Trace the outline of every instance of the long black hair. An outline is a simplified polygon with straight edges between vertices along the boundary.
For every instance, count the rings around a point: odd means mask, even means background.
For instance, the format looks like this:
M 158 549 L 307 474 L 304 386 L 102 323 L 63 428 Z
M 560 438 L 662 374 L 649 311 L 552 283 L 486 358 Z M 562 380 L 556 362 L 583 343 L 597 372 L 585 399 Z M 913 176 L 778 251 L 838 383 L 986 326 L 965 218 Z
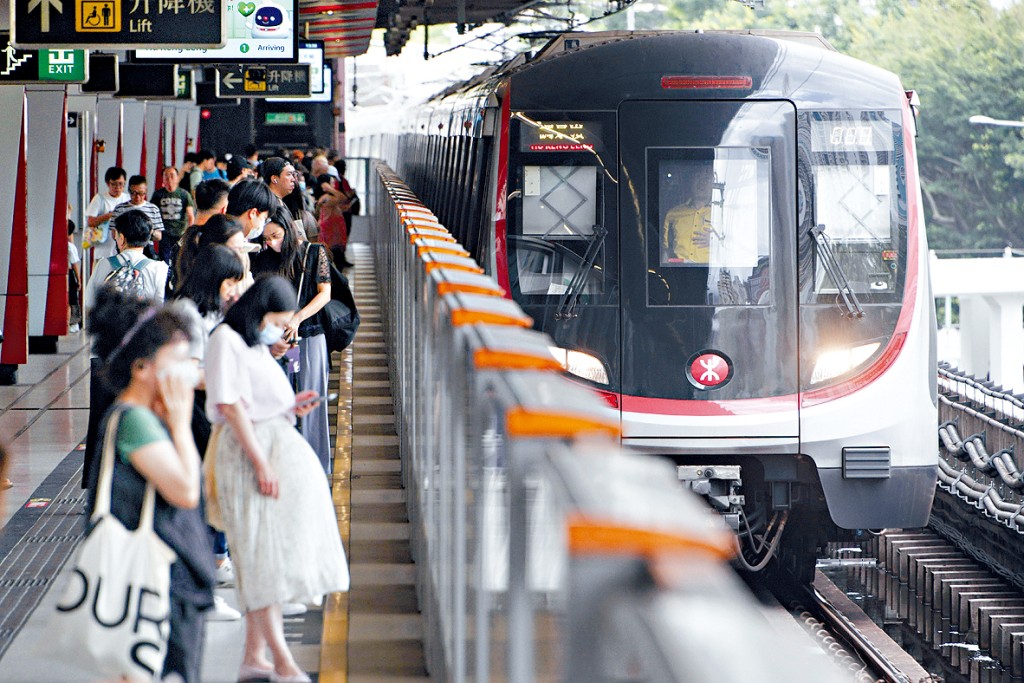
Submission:
M 211 244 L 199 250 L 196 257 L 196 262 L 202 264 L 200 268 L 193 268 L 186 279 L 181 282 L 175 294 L 175 298 L 188 298 L 195 303 L 201 315 L 221 311 L 222 305 L 219 291 L 224 280 L 239 280 L 243 278 L 245 271 L 242 261 L 235 251 L 220 244 Z
M 218 214 L 211 217 L 202 225 L 192 225 L 185 232 L 182 238 L 180 252 L 175 263 L 176 286 L 175 291 L 181 290 L 190 276 L 199 253 L 204 248 L 211 245 L 224 245 L 235 233 L 243 233 L 244 227 L 235 217 Z
M 160 307 L 156 302 L 143 300 L 125 294 L 110 286 L 104 286 L 97 294 L 96 304 L 88 319 L 87 330 L 92 336 L 92 350 L 105 364 L 99 375 L 113 393 L 119 393 L 130 384 L 132 367 L 137 360 L 153 358 L 161 347 L 176 340 L 191 341 L 189 322 L 180 312 L 171 307 Z
M 278 273 L 292 282 L 296 281 L 303 267 L 303 257 L 304 251 L 298 237 L 298 232 L 292 223 L 291 217 L 285 208 L 280 207 L 269 217 L 268 222 L 281 226 L 284 232 L 281 249 Z
M 263 319 L 266 314 L 296 310 L 296 293 L 294 287 L 282 277 L 275 275 L 265 275 L 257 279 L 254 283 L 227 312 L 224 322 L 242 337 L 248 346 L 253 347 L 259 344 L 259 334 Z

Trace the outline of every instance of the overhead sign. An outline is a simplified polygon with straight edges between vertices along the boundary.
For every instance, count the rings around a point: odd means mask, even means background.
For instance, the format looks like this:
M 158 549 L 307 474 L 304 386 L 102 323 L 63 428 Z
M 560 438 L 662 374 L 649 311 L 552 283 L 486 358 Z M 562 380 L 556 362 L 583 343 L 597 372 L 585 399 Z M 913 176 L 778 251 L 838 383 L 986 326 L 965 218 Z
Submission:
M 270 125 L 305 125 L 307 121 L 306 113 L 302 112 L 265 112 L 265 124 Z
M 81 86 L 82 93 L 113 93 L 118 91 L 118 69 L 119 59 L 117 55 L 109 54 L 99 54 L 89 53 L 88 58 L 89 80 Z
M 177 86 L 176 99 L 189 100 L 195 101 L 195 85 L 192 70 L 184 69 L 186 70 L 179 70 L 177 77 Z
M 82 50 L 64 49 L 42 50 L 20 50 L 11 45 L 8 32 L 1 32 L 0 37 L 0 83 L 34 83 L 43 82 L 80 83 L 89 79 L 89 73 L 86 52 Z
M 216 97 L 239 98 L 263 98 L 308 96 L 310 92 L 309 64 L 292 64 L 288 65 L 246 66 L 219 66 L 216 71 Z
M 333 75 L 331 67 L 329 64 L 324 64 L 322 72 L 323 78 L 322 90 L 319 94 L 315 92 L 315 86 L 311 86 L 311 96 L 302 98 L 276 98 L 275 101 L 282 102 L 321 103 L 331 102 L 333 99 Z M 311 83 L 316 83 L 313 78 L 311 73 Z
M 323 41 L 299 40 L 298 63 L 310 63 L 310 73 L 311 95 L 321 94 L 323 90 L 324 46 Z
M 218 47 L 224 45 L 228 3 L 221 0 L 9 0 L 12 43 L 18 48 L 109 48 L 124 49 L 158 47 Z
M 151 65 L 119 64 L 119 86 L 115 96 L 143 99 L 177 99 L 178 87 L 178 65 Z
M 195 64 L 252 63 L 259 64 L 282 63 L 295 63 L 298 55 L 298 38 L 297 23 L 299 15 L 299 0 L 221 0 L 227 15 L 227 30 L 223 47 L 216 49 L 171 49 L 138 49 L 130 56 L 133 62 Z M 152 0 L 152 2 L 165 2 L 169 0 Z M 141 0 L 123 0 L 127 2 L 135 2 Z

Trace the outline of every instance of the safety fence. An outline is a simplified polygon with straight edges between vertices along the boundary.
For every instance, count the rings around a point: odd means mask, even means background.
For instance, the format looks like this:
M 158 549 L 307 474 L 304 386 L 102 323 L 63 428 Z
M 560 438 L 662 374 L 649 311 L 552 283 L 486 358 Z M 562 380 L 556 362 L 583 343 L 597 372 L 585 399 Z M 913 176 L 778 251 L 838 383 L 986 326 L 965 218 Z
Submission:
M 382 307 L 417 577 L 417 594 L 425 622 L 425 655 L 431 678 L 438 681 L 820 681 L 838 680 L 827 660 L 808 654 L 806 645 L 770 627 L 727 565 L 736 543 L 720 519 L 679 485 L 674 467 L 667 461 L 626 452 L 619 445 L 619 415 L 595 394 L 564 376 L 548 336 L 530 329 L 532 323 L 393 172 L 381 163 L 374 168 L 379 182 L 371 217 L 371 237 L 382 294 Z

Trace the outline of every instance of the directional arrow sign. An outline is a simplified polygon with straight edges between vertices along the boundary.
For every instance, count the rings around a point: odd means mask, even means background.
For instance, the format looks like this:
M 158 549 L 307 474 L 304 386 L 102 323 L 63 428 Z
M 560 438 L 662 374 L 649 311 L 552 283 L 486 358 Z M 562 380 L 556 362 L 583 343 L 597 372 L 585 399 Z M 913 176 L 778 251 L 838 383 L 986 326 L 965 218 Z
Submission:
M 309 97 L 310 93 L 310 64 L 290 64 L 284 65 L 250 66 L 244 65 L 218 67 L 215 83 L 216 96 L 220 98 L 239 98 Z
M 82 50 L 56 49 L 52 50 L 18 50 L 9 43 L 9 33 L 0 32 L 0 83 L 34 83 L 43 82 L 80 83 L 88 80 L 89 72 L 87 65 L 86 52 Z

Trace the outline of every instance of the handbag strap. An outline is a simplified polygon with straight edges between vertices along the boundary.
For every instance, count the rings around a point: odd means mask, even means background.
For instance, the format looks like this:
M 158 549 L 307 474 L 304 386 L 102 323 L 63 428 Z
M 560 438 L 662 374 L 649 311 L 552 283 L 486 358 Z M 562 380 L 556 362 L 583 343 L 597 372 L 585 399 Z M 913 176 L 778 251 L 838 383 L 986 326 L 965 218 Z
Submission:
M 305 244 L 306 248 L 302 258 L 300 279 L 297 293 L 296 310 L 301 309 L 301 299 L 303 291 L 304 282 L 309 252 L 311 245 L 307 241 Z
M 108 420 L 101 461 L 95 508 L 90 521 L 95 522 L 101 518 L 110 514 L 110 508 L 112 497 L 112 483 L 116 446 L 116 440 L 119 427 L 125 408 L 118 407 Z M 155 510 L 155 488 L 147 481 L 146 489 L 139 521 L 138 530 L 143 531 L 152 531 Z

